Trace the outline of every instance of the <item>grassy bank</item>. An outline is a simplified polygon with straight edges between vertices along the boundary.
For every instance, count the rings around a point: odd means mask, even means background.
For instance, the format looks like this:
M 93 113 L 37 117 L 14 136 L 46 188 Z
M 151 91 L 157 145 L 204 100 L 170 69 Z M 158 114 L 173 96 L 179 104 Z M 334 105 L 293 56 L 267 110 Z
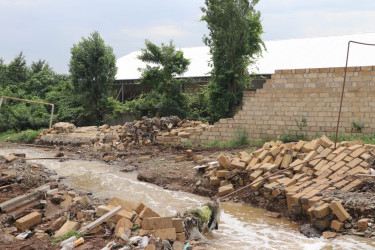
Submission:
M 39 129 L 41 130 L 29 130 L 21 131 L 19 132 L 14 130 L 10 130 L 0 133 L 0 141 L 17 142 L 31 143 L 34 142 L 34 141 L 38 135 L 40 135 L 43 129 Z

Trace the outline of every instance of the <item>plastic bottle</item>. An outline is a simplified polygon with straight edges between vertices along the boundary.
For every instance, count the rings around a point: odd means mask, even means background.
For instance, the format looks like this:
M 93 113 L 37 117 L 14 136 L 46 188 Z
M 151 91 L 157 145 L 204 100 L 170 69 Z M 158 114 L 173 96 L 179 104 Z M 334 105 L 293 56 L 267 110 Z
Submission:
M 74 242 L 70 242 L 66 244 L 60 249 L 63 250 L 70 250 L 74 248 L 75 247 L 75 243 Z
M 73 242 L 77 240 L 76 236 L 71 236 L 71 237 L 63 241 L 58 245 L 61 247 L 62 247 L 67 244 Z
M 143 236 L 141 242 L 141 247 L 142 249 L 146 247 L 147 246 L 149 241 L 147 236 Z

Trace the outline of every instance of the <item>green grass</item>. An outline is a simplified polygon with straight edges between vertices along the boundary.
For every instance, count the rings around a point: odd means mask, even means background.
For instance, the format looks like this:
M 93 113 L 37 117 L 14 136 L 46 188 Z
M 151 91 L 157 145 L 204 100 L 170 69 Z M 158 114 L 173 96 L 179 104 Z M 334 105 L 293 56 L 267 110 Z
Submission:
M 155 161 L 154 164 L 155 166 L 160 164 L 164 162 L 164 160 L 157 160 L 159 161 Z
M 34 142 L 37 136 L 40 135 L 43 129 L 39 129 L 41 130 L 27 130 L 19 132 L 18 132 L 14 130 L 9 130 L 0 134 L 0 141 L 2 141 L 6 140 L 10 142 L 19 142 L 30 143 Z
M 72 230 L 65 234 L 59 237 L 55 238 L 52 239 L 52 243 L 57 243 L 64 240 L 69 238 L 73 236 L 76 236 L 78 240 L 78 238 L 82 237 L 80 236 L 83 236 L 83 234 L 79 234 L 76 229 L 72 229 Z
M 345 141 L 350 141 L 361 140 L 366 144 L 375 144 L 375 135 L 367 134 L 355 134 L 347 135 L 339 134 L 337 140 L 338 142 Z M 335 136 L 332 136 L 330 139 L 333 141 L 335 141 Z

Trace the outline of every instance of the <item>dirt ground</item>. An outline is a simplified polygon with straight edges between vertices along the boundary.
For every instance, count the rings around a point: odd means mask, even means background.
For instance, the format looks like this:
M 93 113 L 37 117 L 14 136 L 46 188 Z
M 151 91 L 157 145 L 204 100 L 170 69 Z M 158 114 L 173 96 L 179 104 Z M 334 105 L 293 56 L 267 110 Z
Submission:
M 125 150 L 114 153 L 94 152 L 91 148 L 66 146 L 60 147 L 53 147 L 55 151 L 60 151 L 60 156 L 70 157 L 74 159 L 95 160 L 104 161 L 108 164 L 117 166 L 124 172 L 136 171 L 138 180 L 155 184 L 170 190 L 184 191 L 208 197 L 214 197 L 217 193 L 217 187 L 212 186 L 204 175 L 204 169 L 199 170 L 193 168 L 217 160 L 217 156 L 222 152 L 236 154 L 241 151 L 252 152 L 258 148 L 249 146 L 227 149 L 215 147 L 191 147 L 156 145 L 134 146 Z M 51 178 L 54 174 L 43 166 L 38 164 L 30 165 L 19 159 L 11 163 L 16 174 L 8 179 L 1 177 L 0 186 L 16 184 L 0 191 L 0 203 L 24 193 L 30 189 L 50 182 L 60 189 L 68 189 L 60 183 L 59 179 Z M 48 236 L 39 238 L 34 237 L 23 241 L 14 241 L 13 237 L 17 234 L 11 220 L 4 214 L 0 214 L 0 231 L 0 249 L 59 249 L 53 244 Z M 342 193 L 335 191 L 329 194 L 322 194 L 328 197 L 335 197 L 345 198 L 346 204 L 352 204 L 350 213 L 358 217 L 375 213 L 375 188 L 372 181 L 355 192 L 349 192 Z M 294 215 L 279 203 L 270 201 L 260 196 L 245 190 L 235 195 L 231 198 L 236 202 L 250 203 L 268 210 L 279 212 L 284 216 L 303 224 L 309 221 L 308 217 Z M 79 249 L 96 249 L 103 246 L 113 238 L 109 237 L 103 238 L 103 235 L 92 235 Z M 43 223 L 44 228 L 48 227 L 57 217 L 67 211 L 51 205 L 45 208 Z M 73 217 L 79 209 L 92 209 L 103 201 L 95 200 L 87 207 L 72 206 L 69 211 Z M 189 161 L 179 159 L 185 156 L 187 150 L 192 150 L 195 159 Z M 10 164 L 1 159 L 0 169 L 8 169 Z M 34 211 L 41 208 L 35 207 L 28 211 Z

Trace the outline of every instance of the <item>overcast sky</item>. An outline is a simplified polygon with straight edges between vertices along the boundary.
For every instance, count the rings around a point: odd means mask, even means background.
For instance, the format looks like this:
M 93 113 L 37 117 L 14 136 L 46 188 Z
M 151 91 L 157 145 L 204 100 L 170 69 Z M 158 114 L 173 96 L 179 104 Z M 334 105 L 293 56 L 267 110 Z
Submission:
M 203 0 L 36 0 L 0 0 L 0 56 L 8 64 L 19 52 L 23 52 L 28 63 L 40 59 L 46 60 L 57 73 L 68 73 L 68 65 L 70 57 L 70 48 L 95 30 L 99 31 L 106 44 L 112 46 L 117 58 L 144 47 L 144 40 L 148 39 L 155 43 L 167 42 L 172 39 L 177 47 L 184 47 L 203 46 L 202 37 L 207 31 L 206 24 L 199 21 L 202 14 L 200 8 L 205 5 Z M 263 40 L 275 40 L 359 33 L 364 32 L 374 32 L 375 14 L 375 0 L 260 0 L 256 8 L 261 11 L 264 31 Z

